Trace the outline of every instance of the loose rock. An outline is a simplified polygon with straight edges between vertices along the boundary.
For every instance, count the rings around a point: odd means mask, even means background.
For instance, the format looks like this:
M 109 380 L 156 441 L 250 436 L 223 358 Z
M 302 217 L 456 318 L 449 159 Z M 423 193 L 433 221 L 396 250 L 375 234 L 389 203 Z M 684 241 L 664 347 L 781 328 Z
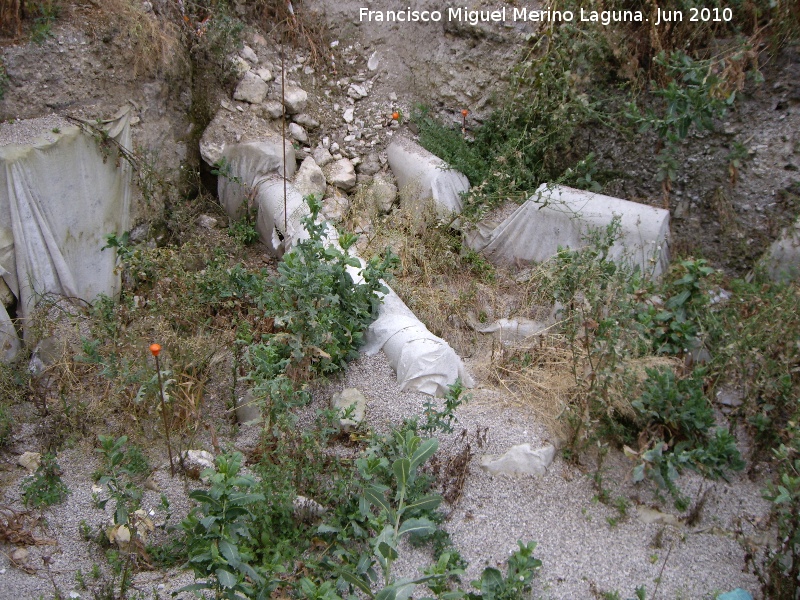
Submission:
M 246 45 L 245 44 L 239 52 L 239 56 L 244 59 L 256 65 L 259 61 L 258 57 L 253 49 Z
M 375 153 L 371 153 L 361 162 L 359 164 L 357 168 L 358 173 L 366 175 L 375 175 L 381 168 L 381 164 L 378 155 Z
M 306 91 L 296 86 L 286 86 L 285 88 L 283 101 L 288 113 L 292 114 L 301 113 L 307 104 L 308 96 Z
M 211 230 L 216 228 L 218 224 L 217 219 L 209 215 L 200 215 L 196 221 L 197 225 L 203 228 Z
M 273 119 L 277 119 L 283 117 L 283 105 L 277 101 L 271 100 L 263 103 L 262 108 L 264 115 L 268 118 Z
M 264 99 L 268 91 L 268 87 L 262 78 L 251 72 L 247 72 L 237 86 L 233 96 L 235 100 L 243 101 L 253 104 L 260 104 Z
M 303 196 L 313 195 L 318 199 L 323 199 L 327 184 L 323 171 L 317 164 L 312 157 L 307 157 L 303 161 L 295 176 L 294 185 Z
M 304 128 L 296 123 L 290 123 L 288 127 L 288 131 L 290 136 L 294 139 L 302 143 L 307 143 L 309 139 L 307 133 Z
M 363 85 L 356 84 L 351 84 L 348 90 L 347 95 L 352 98 L 358 100 L 367 97 L 368 93 Z
M 367 193 L 373 207 L 380 214 L 385 214 L 389 212 L 396 201 L 398 192 L 397 188 L 388 176 L 376 175 L 368 186 Z
M 325 148 L 315 148 L 312 154 L 314 160 L 318 166 L 323 167 L 334 161 L 334 159 L 330 152 Z
M 267 82 L 271 81 L 273 77 L 271 71 L 266 68 L 260 68 L 255 71 L 256 75 L 258 75 L 263 81 Z
M 319 122 L 310 115 L 306 113 L 301 113 L 294 116 L 294 122 L 308 129 L 315 129 L 319 127 Z
M 342 220 L 349 209 L 350 203 L 348 197 L 337 188 L 330 186 L 328 190 L 322 210 L 323 216 L 328 220 L 334 222 L 338 222 Z
M 334 186 L 345 191 L 351 190 L 356 185 L 356 175 L 354 167 L 350 159 L 342 158 L 328 165 L 324 171 L 328 182 Z
M 368 60 L 367 66 L 370 71 L 374 71 L 377 70 L 380 60 L 379 56 L 377 51 L 374 51 Z
M 342 430 L 349 431 L 357 427 L 363 420 L 365 416 L 366 406 L 366 398 L 362 392 L 355 388 L 347 388 L 339 392 L 334 394 L 331 400 L 331 408 L 337 411 L 341 415 L 349 414 L 348 418 L 340 418 L 339 422 Z
M 38 468 L 41 462 L 41 454 L 37 452 L 33 452 L 25 451 L 18 459 L 18 464 L 27 470 L 31 473 L 35 472 Z
M 187 450 L 183 456 L 183 465 L 187 475 L 195 479 L 199 479 L 202 472 L 208 468 L 215 468 L 215 460 L 213 455 L 209 452 L 202 450 Z

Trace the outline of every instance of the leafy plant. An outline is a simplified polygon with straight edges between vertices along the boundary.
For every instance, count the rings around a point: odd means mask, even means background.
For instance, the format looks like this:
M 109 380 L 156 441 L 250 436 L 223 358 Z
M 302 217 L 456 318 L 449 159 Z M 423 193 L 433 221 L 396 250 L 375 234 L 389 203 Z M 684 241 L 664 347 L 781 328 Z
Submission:
M 598 170 L 596 163 L 596 157 L 594 152 L 590 152 L 585 158 L 576 163 L 574 167 L 570 167 L 565 170 L 563 176 L 563 182 L 572 187 L 598 193 L 602 191 L 602 185 L 596 178 Z
M 244 245 L 250 245 L 258 241 L 259 235 L 255 225 L 258 212 L 258 208 L 255 202 L 255 189 L 245 184 L 241 178 L 232 174 L 231 164 L 223 156 L 212 168 L 211 173 L 219 177 L 223 177 L 230 182 L 242 187 L 244 191 L 244 205 L 239 211 L 239 219 L 231 219 L 229 227 L 229 234 Z
M 420 130 L 420 144 L 466 175 L 473 187 L 465 198 L 465 215 L 477 217 L 506 199 L 527 200 L 542 181 L 559 180 L 569 166 L 573 169 L 567 174 L 567 179 L 591 187 L 593 183 L 589 158 L 581 165 L 574 165 L 568 150 L 574 131 L 599 113 L 598 103 L 591 102 L 583 90 L 585 82 L 577 75 L 596 56 L 598 49 L 580 29 L 569 24 L 563 24 L 548 35 L 540 37 L 525 50 L 498 102 L 498 107 L 480 126 L 473 129 L 470 137 L 463 135 L 461 122 L 450 127 L 436 120 L 423 107 L 411 115 Z
M 508 561 L 507 571 L 505 577 L 497 568 L 487 567 L 483 572 L 480 580 L 473 581 L 472 585 L 481 590 L 479 594 L 473 593 L 466 594 L 467 600 L 516 600 L 530 593 L 532 580 L 537 570 L 541 568 L 542 562 L 533 556 L 533 552 L 536 546 L 536 542 L 525 543 L 518 541 L 519 548 L 513 552 Z
M 312 372 L 328 374 L 337 371 L 356 356 L 366 328 L 376 317 L 381 300 L 379 294 L 388 291 L 383 282 L 398 259 L 388 250 L 384 258 L 373 258 L 364 265 L 348 253 L 358 238 L 352 234 L 339 234 L 339 247 L 326 240 L 328 225 L 317 220 L 322 204 L 310 196 L 307 200 L 310 212 L 302 221 L 309 236 L 284 256 L 278 268 L 278 276 L 267 284 L 264 295 L 256 301 L 273 315 L 275 326 L 279 331 L 269 336 L 267 342 L 253 346 L 250 351 L 256 374 L 267 379 L 282 371 L 296 381 Z M 361 279 L 357 284 L 351 272 L 357 268 Z
M 640 452 L 641 463 L 635 467 L 632 479 L 636 482 L 643 480 L 646 476 L 656 481 L 659 486 L 671 492 L 679 506 L 685 508 L 685 501 L 675 483 L 684 466 L 712 478 L 724 477 L 727 470 L 740 470 L 744 468 L 744 463 L 736 446 L 735 440 L 728 430 L 714 426 L 714 414 L 703 393 L 702 383 L 704 371 L 696 370 L 691 378 L 677 380 L 671 370 L 647 369 L 645 388 L 640 397 L 631 403 L 644 423 L 643 431 L 647 432 L 647 449 Z
M 727 62 L 744 61 L 747 55 L 744 51 L 726 57 L 703 60 L 693 58 L 681 50 L 674 50 L 669 53 L 662 51 L 654 57 L 654 64 L 663 70 L 666 84 L 659 86 L 655 81 L 651 83 L 651 92 L 660 102 L 659 111 L 649 107 L 643 114 L 634 103 L 629 104 L 628 118 L 638 125 L 640 134 L 652 128 L 659 137 L 658 166 L 656 179 L 661 182 L 665 205 L 667 206 L 672 182 L 676 179 L 678 165 L 678 144 L 687 137 L 693 128 L 699 131 L 713 131 L 715 119 L 721 118 L 734 103 L 737 90 L 741 88 L 741 82 L 723 76 Z
M 444 397 L 444 410 L 438 411 L 432 399 L 426 400 L 424 407 L 425 422 L 420 425 L 419 429 L 429 435 L 440 431 L 444 433 L 451 433 L 453 430 L 453 425 L 456 421 L 455 412 L 462 403 L 470 398 L 461 398 L 465 388 L 459 378 L 454 383 L 448 386 L 448 390 Z
M 797 584 L 800 579 L 800 511 L 800 442 L 799 431 L 795 421 L 788 425 L 792 437 L 789 444 L 782 444 L 773 452 L 779 472 L 777 482 L 768 484 L 763 496 L 772 503 L 772 514 L 778 527 L 777 546 L 767 551 L 766 565 L 763 571 L 757 571 L 762 583 L 762 590 L 766 597 L 789 600 L 796 596 Z
M 4 404 L 0 402 L 0 448 L 4 447 L 8 442 L 12 433 L 13 420 L 8 407 Z
M 670 278 L 663 288 L 664 293 L 668 295 L 662 308 L 649 306 L 637 314 L 637 320 L 645 327 L 652 338 L 655 352 L 682 356 L 697 345 L 703 316 L 708 302 L 708 296 L 704 288 L 704 280 L 715 272 L 704 259 L 686 259 L 671 268 Z
M 105 458 L 104 470 L 98 481 L 99 486 L 107 486 L 111 497 L 97 501 L 97 507 L 103 509 L 111 498 L 115 501 L 113 521 L 116 527 L 125 526 L 131 531 L 135 528 L 128 527 L 132 514 L 139 509 L 143 493 L 141 488 L 137 486 L 132 477 L 147 471 L 146 461 L 142 462 L 141 453 L 126 448 L 128 436 L 121 436 L 116 439 L 112 436 L 99 435 L 100 448 L 95 450 Z
M 39 0 L 35 2 L 27 2 L 27 10 L 30 11 L 29 17 L 32 17 L 32 24 L 30 32 L 31 40 L 35 43 L 41 45 L 52 35 L 52 25 L 60 15 L 61 7 L 58 0 Z
M 435 510 L 441 502 L 441 496 L 435 495 L 418 496 L 414 491 L 419 468 L 433 455 L 438 447 L 438 439 L 421 440 L 410 428 L 393 432 L 394 447 L 397 457 L 391 462 L 392 486 L 383 484 L 389 464 L 389 457 L 375 452 L 357 461 L 360 474 L 365 481 L 363 495 L 359 500 L 359 512 L 375 532 L 370 541 L 371 552 L 359 555 L 355 564 L 347 563 L 339 567 L 337 571 L 344 581 L 369 597 L 391 600 L 408 598 L 418 584 L 444 578 L 444 574 L 434 573 L 415 579 L 404 578 L 396 579 L 392 573 L 393 562 L 398 558 L 399 542 L 405 536 L 428 535 L 436 531 L 435 523 L 419 513 Z M 372 591 L 375 584 L 381 588 L 377 594 Z M 376 566 L 380 567 L 382 578 L 376 573 Z M 370 507 L 377 509 L 377 515 L 371 513 Z
M 34 475 L 23 481 L 22 485 L 24 505 L 39 508 L 62 503 L 70 492 L 61 479 L 61 470 L 58 464 L 54 453 L 46 453 L 41 456 L 41 461 Z
M 189 559 L 187 564 L 194 572 L 196 578 L 206 580 L 185 587 L 178 591 L 214 590 L 217 598 L 231 599 L 252 598 L 269 598 L 270 590 L 261 574 L 251 564 L 254 558 L 253 514 L 251 505 L 265 501 L 264 494 L 251 492 L 257 483 L 253 477 L 239 474 L 243 458 L 241 452 L 228 455 L 219 455 L 216 460 L 216 469 L 206 469 L 201 476 L 209 478 L 210 489 L 192 491 L 189 497 L 199 503 L 181 524 L 185 533 Z
M 2 59 L 0 59 L 0 100 L 1 102 L 9 86 L 9 79 L 6 70 L 5 65 Z

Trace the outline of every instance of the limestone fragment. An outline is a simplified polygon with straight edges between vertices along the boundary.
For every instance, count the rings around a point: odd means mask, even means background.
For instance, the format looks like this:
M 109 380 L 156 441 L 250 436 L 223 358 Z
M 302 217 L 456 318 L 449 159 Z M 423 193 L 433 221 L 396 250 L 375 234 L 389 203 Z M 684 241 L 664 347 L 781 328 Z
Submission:
M 356 175 L 354 167 L 351 161 L 346 158 L 341 158 L 327 166 L 325 172 L 326 178 L 330 184 L 344 191 L 349 191 L 356 185 Z
M 295 176 L 294 185 L 303 196 L 313 195 L 318 199 L 323 199 L 327 184 L 323 171 L 317 164 L 312 157 L 307 157 L 303 161 Z
M 284 104 L 288 113 L 293 114 L 302 112 L 307 103 L 308 95 L 306 91 L 299 87 L 290 85 L 285 87 L 283 99 Z
M 340 425 L 344 431 L 350 431 L 359 425 L 363 420 L 365 416 L 366 406 L 366 398 L 362 392 L 355 388 L 347 388 L 335 394 L 334 394 L 331 400 L 331 407 L 342 415 L 348 416 L 340 419 Z
M 260 104 L 264 99 L 268 91 L 268 87 L 266 83 L 262 78 L 251 72 L 247 72 L 237 86 L 233 96 L 235 100 L 243 101 L 253 104 Z

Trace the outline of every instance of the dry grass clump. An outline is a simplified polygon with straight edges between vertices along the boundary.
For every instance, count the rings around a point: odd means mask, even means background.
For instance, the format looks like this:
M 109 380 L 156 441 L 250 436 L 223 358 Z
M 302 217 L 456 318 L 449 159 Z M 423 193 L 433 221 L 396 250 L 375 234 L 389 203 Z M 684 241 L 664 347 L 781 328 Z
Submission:
M 76 3 L 73 9 L 90 12 L 92 30 L 96 36 L 105 39 L 111 36 L 122 35 L 131 47 L 133 58 L 131 65 L 135 76 L 152 76 L 159 75 L 176 76 L 188 68 L 188 60 L 184 48 L 185 38 L 181 20 L 177 14 L 157 14 L 151 10 L 146 13 L 143 2 L 136 0 L 104 0 L 88 6 L 82 3 Z
M 566 434 L 563 423 L 559 419 L 567 406 L 579 392 L 579 386 L 573 372 L 573 357 L 565 339 L 557 333 L 538 337 L 537 342 L 528 347 L 503 348 L 493 356 L 486 366 L 489 381 L 505 390 L 514 400 L 515 406 L 527 408 L 532 411 L 554 436 L 565 440 Z
M 387 247 L 400 257 L 401 265 L 394 273 L 394 278 L 390 283 L 407 305 L 433 333 L 445 339 L 462 356 L 468 358 L 475 354 L 484 337 L 473 329 L 475 323 L 509 316 L 521 306 L 512 280 L 463 245 L 459 234 L 438 219 L 432 206 L 404 205 L 387 216 L 374 220 L 362 251 L 366 254 L 376 253 Z
M 309 9 L 302 0 L 296 0 L 289 2 L 282 0 L 255 0 L 246 8 L 249 19 L 261 29 L 273 35 L 277 34 L 278 38 L 286 41 L 296 48 L 302 48 L 308 52 L 310 62 L 312 66 L 331 61 L 328 27 L 323 18 L 320 14 Z

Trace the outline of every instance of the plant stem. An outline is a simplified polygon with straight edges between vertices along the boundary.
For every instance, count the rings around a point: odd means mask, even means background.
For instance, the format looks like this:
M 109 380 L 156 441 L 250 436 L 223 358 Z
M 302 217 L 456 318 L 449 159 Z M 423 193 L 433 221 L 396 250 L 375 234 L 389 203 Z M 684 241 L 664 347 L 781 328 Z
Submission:
M 171 448 L 168 420 L 166 411 L 167 411 L 166 403 L 164 395 L 160 364 L 158 355 L 154 356 L 156 365 L 159 387 L 163 420 L 169 459 L 171 477 L 174 477 L 174 466 Z

